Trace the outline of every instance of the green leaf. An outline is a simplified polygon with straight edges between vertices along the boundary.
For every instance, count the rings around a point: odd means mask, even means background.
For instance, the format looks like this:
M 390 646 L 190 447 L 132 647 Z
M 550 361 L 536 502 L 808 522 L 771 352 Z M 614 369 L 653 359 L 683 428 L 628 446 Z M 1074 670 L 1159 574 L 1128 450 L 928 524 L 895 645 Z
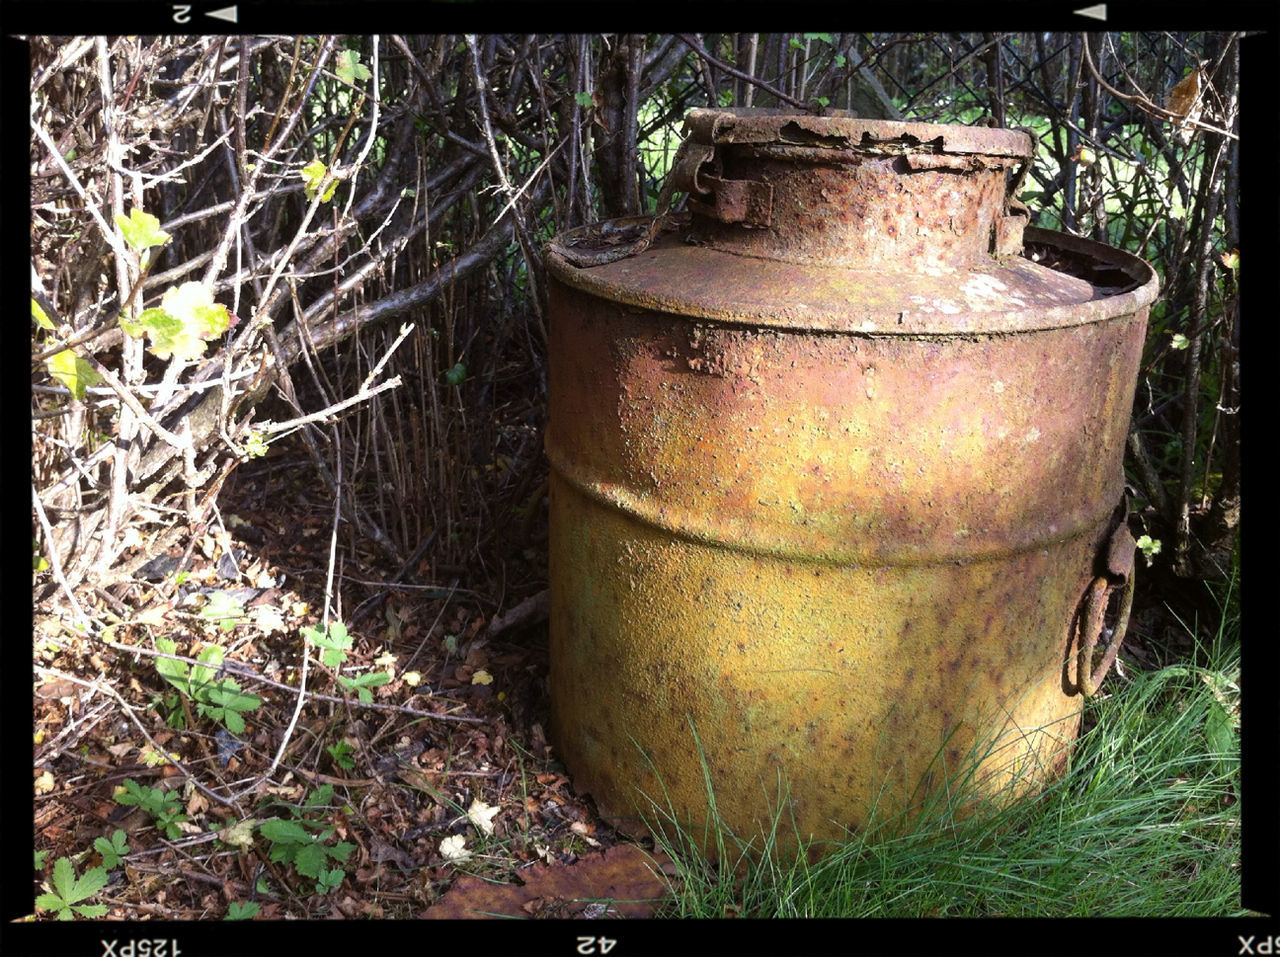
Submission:
M 277 844 L 310 844 L 313 840 L 313 835 L 298 822 L 284 819 L 273 819 L 262 822 L 259 828 L 259 832 L 270 841 Z
M 1171 346 L 1176 350 L 1185 350 L 1189 345 L 1189 341 L 1186 336 L 1180 333 L 1176 333 L 1172 335 Z
M 124 855 L 128 854 L 130 848 L 126 841 L 126 833 L 121 829 L 117 828 L 113 833 L 110 840 L 100 837 L 95 840 L 93 846 L 102 856 L 104 868 L 111 869 L 119 865 Z
M 69 909 L 69 905 L 54 893 L 43 893 L 36 898 L 34 903 L 37 909 L 58 913 L 58 920 L 69 920 L 73 919 Z
M 164 311 L 180 320 L 191 335 L 205 341 L 216 338 L 226 332 L 232 324 L 232 317 L 225 306 L 214 301 L 211 288 L 202 282 L 190 281 L 171 288 L 162 296 L 161 306 Z
M 316 878 L 326 862 L 326 848 L 321 844 L 316 842 L 299 849 L 294 859 L 294 865 L 299 874 L 306 877 Z
M 47 851 L 34 851 L 34 868 L 37 870 L 43 870 L 49 852 Z
M 233 901 L 229 903 L 228 912 L 224 920 L 231 921 L 251 919 L 257 916 L 261 905 L 257 902 L 243 902 Z
M 129 778 L 124 781 L 122 791 L 116 794 L 114 799 L 118 804 L 127 805 L 137 805 L 150 812 L 161 809 L 163 802 L 163 793 L 156 789 L 139 785 L 134 779 Z
M 353 50 L 345 50 L 338 54 L 335 71 L 339 78 L 350 85 L 356 86 L 357 82 L 369 79 L 371 75 L 371 71 L 360 63 L 360 54 Z
M 1205 738 L 1210 750 L 1219 762 L 1220 769 L 1227 770 L 1230 766 L 1230 760 L 1238 751 L 1230 717 L 1219 701 L 1215 697 L 1210 703 L 1205 725 Z
M 312 627 L 303 629 L 302 634 L 318 646 L 325 650 L 320 658 L 326 667 L 334 668 L 339 666 L 346 660 L 346 653 L 353 645 L 353 641 L 342 622 L 334 621 L 329 624 L 327 635 Z
M 328 806 L 332 800 L 334 791 L 334 785 L 330 783 L 323 785 L 312 792 L 304 802 L 304 807 L 311 808 L 322 808 Z
M 461 362 L 459 362 L 445 373 L 445 379 L 448 384 L 452 386 L 458 386 L 466 379 L 467 373 L 467 367 Z
M 265 456 L 268 450 L 268 443 L 266 442 L 264 433 L 259 430 L 250 430 L 242 441 L 242 447 L 247 455 L 251 458 L 255 458 Z
M 86 394 L 86 389 L 102 381 L 102 377 L 97 374 L 90 363 L 70 350 L 63 350 L 46 360 L 46 366 L 50 374 L 70 390 L 75 399 L 83 400 Z
M 329 856 L 335 860 L 344 862 L 355 848 L 355 845 L 349 842 L 340 842 L 327 850 Z
M 202 702 L 199 707 L 201 713 L 217 721 L 223 722 L 229 731 L 239 735 L 245 731 L 245 724 L 241 712 L 253 710 L 260 706 L 262 700 L 256 696 L 242 693 L 239 684 L 232 679 L 227 678 L 206 686 L 201 695 Z
M 133 338 L 148 337 L 151 341 L 149 349 L 157 358 L 166 359 L 172 355 L 182 359 L 194 359 L 203 356 L 206 342 L 223 335 L 236 321 L 224 305 L 214 302 L 210 288 L 203 283 L 192 281 L 170 289 L 162 296 L 161 307 L 144 310 L 134 321 L 122 314 L 119 318 L 122 329 Z
M 325 871 L 323 869 L 317 877 L 318 882 L 317 887 L 317 891 L 321 893 L 331 893 L 340 886 L 345 876 L 345 872 L 339 868 L 336 868 Z
M 119 215 L 115 216 L 115 221 L 128 245 L 140 252 L 154 246 L 161 246 L 169 242 L 171 235 L 159 228 L 159 219 L 135 207 L 131 210 L 129 218 Z
M 165 835 L 170 840 L 177 840 L 181 838 L 183 834 L 182 830 L 179 826 L 179 822 L 185 822 L 189 818 L 185 815 L 179 814 L 171 817 L 157 818 L 156 821 L 157 826 Z
M 304 181 L 304 192 L 308 200 L 314 199 L 318 192 L 327 172 L 326 166 L 318 160 L 314 160 L 300 171 Z M 321 198 L 321 202 L 327 202 L 332 198 L 338 183 L 336 177 L 330 184 Z
M 245 723 L 241 715 L 235 711 L 216 706 L 201 704 L 198 709 L 202 715 L 225 725 L 232 734 L 243 734 L 246 727 Z
M 368 703 L 372 702 L 372 695 L 368 689 L 385 684 L 391 680 L 392 676 L 386 672 L 377 672 L 357 676 L 355 679 L 337 675 L 337 680 L 350 691 L 355 690 L 361 702 Z
M 54 331 L 55 327 L 53 323 L 35 299 L 31 297 L 31 308 L 32 316 L 39 326 L 49 331 Z
M 121 324 L 127 334 L 135 338 L 145 337 L 151 340 L 150 351 L 159 358 L 167 358 L 176 351 L 181 356 L 194 348 L 189 336 L 184 338 L 184 328 L 181 320 L 159 308 L 150 308 L 142 312 L 135 323 L 127 323 L 122 316 Z M 203 353 L 203 344 L 199 348 Z
M 202 650 L 196 657 L 200 663 L 192 667 L 190 681 L 191 687 L 195 694 L 203 700 L 207 688 L 216 676 L 223 659 L 223 649 L 216 645 L 210 645 Z
M 349 770 L 354 769 L 355 763 L 351 756 L 354 750 L 352 746 L 343 741 L 337 743 L 326 748 L 336 764 L 341 768 L 345 770 Z
M 52 880 L 55 893 L 40 895 L 35 904 L 43 909 L 59 911 L 59 920 L 70 920 L 74 917 L 69 909 L 78 902 L 92 896 L 105 888 L 108 878 L 106 870 L 100 867 L 91 868 L 80 878 L 76 877 L 73 866 L 68 858 L 59 858 L 54 865 Z M 105 912 L 105 906 L 99 914 L 93 913 L 100 905 L 75 908 L 85 916 L 102 916 Z
M 245 711 L 252 710 L 260 706 L 262 700 L 256 696 L 242 692 L 238 683 L 230 679 L 225 679 L 216 685 L 212 686 L 208 695 L 210 703 L 218 707 L 229 709 L 235 711 Z
M 593 106 L 594 101 L 592 93 L 586 92 L 580 92 L 575 94 L 574 98 L 578 105 L 585 108 L 589 108 Z

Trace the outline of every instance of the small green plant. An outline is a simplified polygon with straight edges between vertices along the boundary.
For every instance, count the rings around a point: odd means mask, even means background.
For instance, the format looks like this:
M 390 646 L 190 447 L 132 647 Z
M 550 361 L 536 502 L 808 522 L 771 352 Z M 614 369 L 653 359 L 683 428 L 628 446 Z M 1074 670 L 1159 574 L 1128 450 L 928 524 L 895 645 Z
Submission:
M 316 893 L 330 893 L 341 884 L 346 875 L 342 867 L 329 867 L 330 862 L 343 863 L 356 847 L 348 842 L 339 842 L 333 845 L 325 843 L 335 834 L 335 828 L 319 817 L 318 813 L 332 801 L 333 785 L 326 784 L 312 792 L 300 808 L 290 808 L 295 817 L 266 820 L 259 827 L 259 833 L 272 844 L 269 860 L 291 864 L 300 876 L 314 880 Z
M 353 747 L 344 741 L 339 741 L 338 743 L 328 746 L 326 749 L 336 764 L 344 770 L 352 770 L 355 765 L 351 756 L 354 751 Z
M 256 917 L 260 909 L 260 905 L 256 902 L 243 902 L 233 901 L 229 903 L 228 912 L 224 920 L 229 921 L 248 920 Z
M 304 628 L 300 631 L 304 637 L 323 649 L 321 656 L 322 663 L 328 668 L 338 668 L 346 659 L 346 653 L 352 646 L 352 640 L 342 622 L 330 622 L 326 633 L 317 628 L 311 627 Z
M 183 835 L 179 824 L 188 820 L 187 816 L 181 812 L 182 802 L 178 796 L 154 787 L 144 786 L 132 779 L 126 779 L 123 786 L 115 795 L 116 802 L 123 805 L 136 805 L 140 807 L 152 817 L 158 829 L 173 841 Z
M 157 659 L 156 671 L 182 693 L 196 702 L 200 714 L 222 723 L 235 735 L 245 732 L 243 713 L 260 707 L 261 699 L 253 695 L 243 693 L 238 683 L 229 677 L 217 677 L 223 658 L 223 650 L 217 646 L 208 646 L 196 658 L 202 663 L 190 668 L 186 662 L 168 658 Z M 176 642 L 165 638 L 156 638 L 156 649 L 167 654 L 176 654 Z
M 1137 547 L 1142 551 L 1147 563 L 1148 567 L 1152 564 L 1153 557 L 1161 552 L 1161 541 L 1152 539 L 1149 535 L 1144 534 L 1136 540 Z
M 347 651 L 353 646 L 353 640 L 342 622 L 335 621 L 330 623 L 326 633 L 315 627 L 308 627 L 301 630 L 302 636 L 322 649 L 321 661 L 324 666 L 335 670 L 341 667 L 347 659 Z M 385 684 L 391 680 L 392 676 L 389 672 L 373 672 L 360 675 L 353 678 L 337 675 L 336 680 L 349 691 L 354 691 L 361 702 L 372 703 L 372 695 L 369 689 Z
M 126 841 L 126 834 L 123 829 L 116 828 L 109 839 L 101 837 L 94 840 L 94 847 L 102 857 L 103 866 L 109 870 L 119 866 L 123 859 L 129 852 L 130 848 Z
M 64 857 L 57 860 L 54 865 L 52 879 L 52 891 L 42 894 L 36 898 L 35 905 L 39 909 L 57 913 L 57 920 L 66 921 L 73 920 L 76 915 L 87 918 L 102 918 L 107 911 L 106 905 L 78 903 L 95 895 L 105 887 L 108 877 L 106 868 L 100 867 L 89 868 L 82 877 L 77 877 L 71 861 Z
M 43 870 L 49 851 L 34 851 L 34 868 L 37 870 Z
M 354 691 L 357 695 L 360 702 L 371 703 L 373 699 L 369 689 L 388 683 L 392 676 L 387 672 L 370 672 L 351 678 L 339 675 L 336 680 L 349 691 Z
M 265 456 L 268 450 L 268 443 L 266 442 L 264 433 L 260 430 L 250 430 L 242 442 L 242 447 L 247 455 L 251 458 L 255 458 Z

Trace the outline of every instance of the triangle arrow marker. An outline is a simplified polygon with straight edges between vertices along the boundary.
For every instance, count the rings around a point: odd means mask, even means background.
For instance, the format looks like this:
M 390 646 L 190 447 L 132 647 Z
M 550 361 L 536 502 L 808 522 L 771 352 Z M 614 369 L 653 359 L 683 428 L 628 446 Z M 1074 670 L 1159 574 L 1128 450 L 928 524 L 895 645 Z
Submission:
M 238 23 L 238 15 L 237 6 L 233 6 L 207 11 L 206 15 L 218 19 L 233 23 Z
M 1103 3 L 1072 11 L 1078 15 L 1103 21 L 1107 20 L 1107 5 Z

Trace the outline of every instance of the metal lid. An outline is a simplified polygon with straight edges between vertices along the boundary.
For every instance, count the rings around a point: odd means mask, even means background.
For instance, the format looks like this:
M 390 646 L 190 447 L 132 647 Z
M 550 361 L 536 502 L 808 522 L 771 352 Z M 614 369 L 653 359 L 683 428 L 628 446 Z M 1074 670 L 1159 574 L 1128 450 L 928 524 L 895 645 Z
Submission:
M 847 111 L 830 110 L 822 115 L 799 114 L 789 110 L 753 109 L 692 109 L 686 118 L 686 134 L 696 142 L 708 145 L 731 144 L 774 144 L 869 152 L 971 154 L 1029 159 L 1033 154 L 1033 145 L 1028 135 L 1018 131 L 976 126 L 965 126 L 893 121 L 861 118 Z
M 655 218 L 619 219 L 562 233 L 548 247 L 547 262 L 552 275 L 571 286 L 613 301 L 680 315 L 754 326 L 885 335 L 1004 333 L 1069 326 L 1135 312 L 1151 302 L 1158 286 L 1153 270 L 1141 260 L 1101 244 L 1027 227 L 1029 212 L 1016 198 L 1032 152 L 1032 139 L 1021 131 L 862 119 L 840 111 L 818 117 L 779 110 L 694 109 L 685 121 L 688 135 L 673 160 Z M 689 213 L 678 222 L 667 214 L 672 192 L 687 192 Z

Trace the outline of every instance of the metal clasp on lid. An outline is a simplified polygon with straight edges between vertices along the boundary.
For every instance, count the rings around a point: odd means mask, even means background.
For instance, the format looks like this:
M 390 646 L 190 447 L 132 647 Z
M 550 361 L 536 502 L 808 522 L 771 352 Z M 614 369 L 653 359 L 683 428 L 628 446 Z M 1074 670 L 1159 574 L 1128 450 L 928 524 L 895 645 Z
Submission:
M 772 223 L 773 188 L 770 184 L 748 180 L 729 180 L 718 175 L 720 166 L 715 147 L 699 141 L 692 135 L 681 143 L 668 176 L 675 190 L 688 193 L 688 208 L 695 213 L 713 218 L 724 223 L 739 223 L 752 227 L 769 227 Z

